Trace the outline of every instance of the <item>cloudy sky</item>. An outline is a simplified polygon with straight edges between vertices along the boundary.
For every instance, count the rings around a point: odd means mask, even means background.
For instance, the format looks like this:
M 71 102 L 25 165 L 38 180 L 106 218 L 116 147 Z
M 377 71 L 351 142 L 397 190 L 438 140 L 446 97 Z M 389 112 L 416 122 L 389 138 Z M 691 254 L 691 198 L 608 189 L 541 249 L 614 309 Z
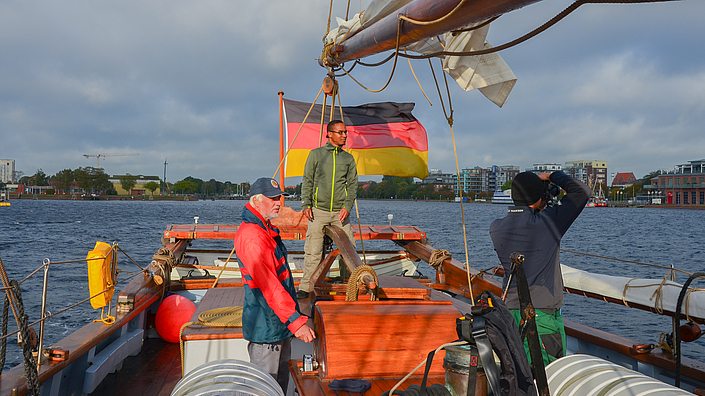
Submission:
M 315 98 L 326 70 L 317 65 L 330 2 L 322 0 L 83 1 L 39 2 L 4 0 L 0 2 L 0 158 L 16 159 L 16 168 L 31 176 L 40 168 L 51 175 L 63 169 L 96 165 L 96 158 L 84 158 L 84 154 L 109 153 L 140 153 L 136 156 L 108 157 L 100 162 L 109 174 L 163 175 L 163 162 L 168 159 L 168 180 L 174 182 L 189 176 L 237 182 L 274 174 L 278 161 L 278 91 L 284 91 L 286 98 L 310 102 Z M 456 140 L 460 168 L 511 164 L 526 168 L 535 163 L 593 160 L 608 161 L 609 172 L 634 172 L 636 176 L 705 157 L 705 28 L 705 1 L 688 0 L 666 3 L 626 5 L 585 5 L 548 31 L 501 54 L 519 79 L 506 105 L 500 109 L 477 92 L 464 92 L 452 82 Z M 383 101 L 416 102 L 415 115 L 429 132 L 429 168 L 455 171 L 452 142 L 426 61 L 411 62 L 433 104 L 427 103 L 409 70 L 408 62 L 402 58 L 389 88 L 378 94 L 369 93 L 344 76 L 339 82 L 344 106 Z M 546 0 L 498 18 L 492 25 L 487 39 L 496 46 L 513 39 L 544 23 L 571 3 L 564 0 Z M 382 86 L 391 70 L 391 63 L 375 69 L 356 68 L 354 75 L 374 89 Z M 345 2 L 337 1 L 334 14 L 344 14 Z M 356 12 L 368 2 L 351 5 Z

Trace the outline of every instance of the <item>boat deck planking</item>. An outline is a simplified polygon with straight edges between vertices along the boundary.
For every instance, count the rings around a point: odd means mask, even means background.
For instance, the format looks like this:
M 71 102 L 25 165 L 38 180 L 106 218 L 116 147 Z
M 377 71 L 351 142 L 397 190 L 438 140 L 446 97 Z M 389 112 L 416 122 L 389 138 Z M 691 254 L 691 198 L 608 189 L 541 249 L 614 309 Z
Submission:
M 327 385 L 332 381 L 322 381 L 316 374 L 304 374 L 301 370 L 303 363 L 301 359 L 289 361 L 289 370 L 292 374 L 292 378 L 300 395 L 311 396 L 363 396 L 379 396 L 383 393 L 390 390 L 402 377 L 394 378 L 381 378 L 365 379 L 371 382 L 371 388 L 365 393 L 340 391 L 331 390 Z M 421 385 L 422 378 L 418 377 L 411 377 L 401 384 L 399 389 L 404 390 L 410 385 Z M 427 386 L 434 384 L 445 385 L 445 377 L 429 377 L 427 380 Z
M 245 289 L 241 287 L 235 288 L 216 288 L 208 290 L 200 303 L 190 321 L 198 321 L 198 316 L 202 313 L 211 309 L 227 307 L 243 306 L 244 302 Z M 220 339 L 243 338 L 241 327 L 211 327 L 205 326 L 193 325 L 184 329 L 181 337 L 183 341 Z
M 136 356 L 127 358 L 124 362 L 122 369 L 108 376 L 92 394 L 107 396 L 140 395 L 169 396 L 177 383 L 181 378 L 181 363 L 179 345 L 168 343 L 159 338 L 151 338 L 144 341 L 142 352 Z

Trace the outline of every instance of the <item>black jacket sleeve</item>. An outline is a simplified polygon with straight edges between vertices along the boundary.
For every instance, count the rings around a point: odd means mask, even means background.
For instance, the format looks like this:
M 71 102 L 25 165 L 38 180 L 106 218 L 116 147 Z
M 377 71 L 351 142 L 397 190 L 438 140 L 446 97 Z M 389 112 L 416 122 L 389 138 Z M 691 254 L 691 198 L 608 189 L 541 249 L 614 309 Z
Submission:
M 550 181 L 559 186 L 566 191 L 566 195 L 560 200 L 560 205 L 556 205 L 545 209 L 545 215 L 552 219 L 555 229 L 561 236 L 565 234 L 571 225 L 577 218 L 587 203 L 591 195 L 589 187 L 583 183 L 569 176 L 561 171 L 555 171 L 550 176 Z

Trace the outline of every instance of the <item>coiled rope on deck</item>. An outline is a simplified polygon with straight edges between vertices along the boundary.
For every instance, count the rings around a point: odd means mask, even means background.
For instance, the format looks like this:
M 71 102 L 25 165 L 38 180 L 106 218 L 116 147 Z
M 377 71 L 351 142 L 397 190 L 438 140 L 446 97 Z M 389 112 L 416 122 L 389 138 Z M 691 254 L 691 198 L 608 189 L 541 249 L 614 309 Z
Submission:
M 200 313 L 197 322 L 187 322 L 180 328 L 179 337 L 182 377 L 184 374 L 184 349 L 183 345 L 182 334 L 186 327 L 194 325 L 197 325 L 209 327 L 231 327 L 233 328 L 242 327 L 242 322 L 243 306 L 234 306 L 230 307 L 224 307 L 216 308 Z

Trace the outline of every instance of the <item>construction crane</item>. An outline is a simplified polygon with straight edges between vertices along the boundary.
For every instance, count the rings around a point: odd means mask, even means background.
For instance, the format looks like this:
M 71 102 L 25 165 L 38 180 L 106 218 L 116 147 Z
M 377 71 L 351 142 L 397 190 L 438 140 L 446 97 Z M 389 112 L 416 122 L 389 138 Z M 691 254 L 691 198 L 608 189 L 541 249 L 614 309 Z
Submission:
M 100 158 L 102 157 L 104 158 L 110 156 L 133 156 L 140 155 L 137 153 L 98 153 L 100 154 L 84 155 L 84 157 L 88 158 L 92 157 L 96 157 L 97 161 L 97 165 L 96 168 L 100 168 Z

